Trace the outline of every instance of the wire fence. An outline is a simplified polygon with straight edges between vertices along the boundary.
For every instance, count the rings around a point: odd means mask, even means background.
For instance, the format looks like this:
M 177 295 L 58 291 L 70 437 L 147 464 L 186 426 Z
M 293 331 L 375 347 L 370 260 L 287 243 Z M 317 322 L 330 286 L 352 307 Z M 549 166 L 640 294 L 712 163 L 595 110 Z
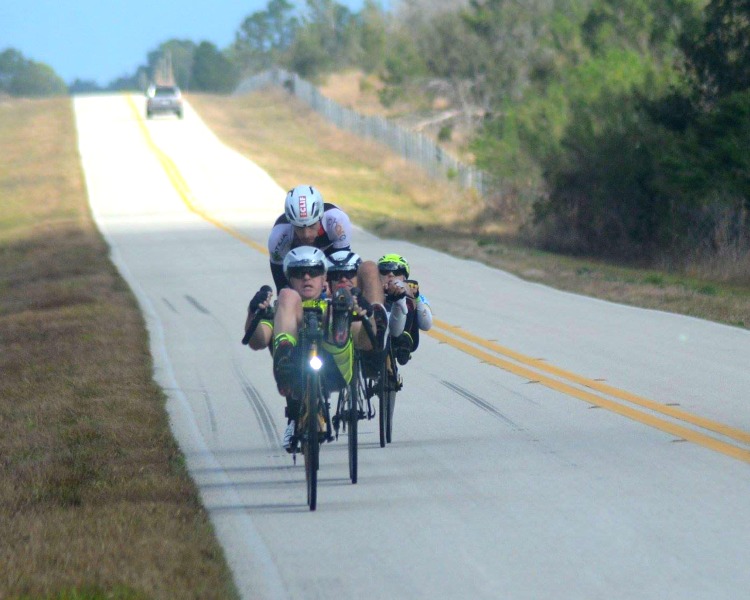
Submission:
M 240 83 L 233 94 L 238 95 L 249 93 L 271 86 L 279 86 L 306 103 L 314 110 L 340 128 L 365 138 L 372 139 L 386 145 L 405 159 L 418 165 L 427 171 L 432 177 L 443 177 L 456 182 L 466 189 L 474 188 L 482 197 L 487 197 L 490 186 L 490 178 L 486 173 L 472 166 L 464 164 L 424 135 L 403 128 L 382 117 L 363 115 L 343 107 L 334 101 L 322 95 L 317 88 L 297 75 L 281 69 L 272 69 L 247 78 Z

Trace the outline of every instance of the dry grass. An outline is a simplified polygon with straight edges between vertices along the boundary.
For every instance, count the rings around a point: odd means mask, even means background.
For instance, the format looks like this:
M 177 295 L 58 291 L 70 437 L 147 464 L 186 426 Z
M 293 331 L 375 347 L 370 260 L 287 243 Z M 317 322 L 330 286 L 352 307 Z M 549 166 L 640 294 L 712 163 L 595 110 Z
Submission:
M 527 247 L 519 241 L 513 219 L 504 214 L 483 212 L 482 201 L 446 182 L 430 180 L 418 169 L 397 158 L 383 146 L 362 140 L 335 128 L 305 106 L 280 91 L 269 91 L 238 97 L 191 96 L 190 101 L 216 133 L 228 144 L 250 157 L 286 188 L 306 180 L 319 186 L 327 199 L 340 205 L 358 222 L 383 237 L 406 239 L 507 270 L 524 278 L 557 288 L 623 303 L 685 314 L 743 327 L 750 327 L 750 287 L 747 283 L 732 285 L 706 277 L 678 275 L 550 254 Z M 349 77 L 343 79 L 344 92 L 333 91 L 338 80 L 329 80 L 325 87 L 330 96 L 357 108 L 356 94 Z
M 0 107 L 0 283 L 0 429 L 0 598 L 236 598 L 225 560 L 169 428 L 162 391 L 154 384 L 144 322 L 130 293 L 108 260 L 106 247 L 89 218 L 69 99 L 4 102 Z
M 361 114 L 372 116 L 389 116 L 393 112 L 386 109 L 380 102 L 378 92 L 383 86 L 377 77 L 371 75 L 367 75 L 360 71 L 347 71 L 330 75 L 319 86 L 321 93 L 347 108 L 355 110 Z

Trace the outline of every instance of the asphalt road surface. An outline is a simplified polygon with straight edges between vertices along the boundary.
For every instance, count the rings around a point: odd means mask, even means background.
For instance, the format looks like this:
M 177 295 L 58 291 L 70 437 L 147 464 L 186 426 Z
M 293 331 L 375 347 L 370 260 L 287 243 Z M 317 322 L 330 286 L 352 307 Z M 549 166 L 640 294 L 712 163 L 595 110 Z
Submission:
M 397 251 L 408 258 L 438 321 L 403 372 L 405 385 L 397 400 L 392 445 L 379 448 L 377 420 L 361 423 L 359 483 L 349 483 L 346 437 L 322 447 L 317 512 L 307 510 L 302 460 L 295 466 L 280 445 L 284 402 L 275 389 L 268 352 L 252 352 L 240 344 L 248 300 L 260 285 L 271 282 L 265 245 L 270 227 L 282 209 L 285 191 L 257 166 L 222 145 L 188 106 L 183 121 L 164 116 L 145 121 L 142 97 L 100 96 L 75 98 L 80 149 L 93 214 L 111 249 L 113 260 L 134 291 L 148 323 L 157 381 L 166 390 L 171 421 L 244 598 L 425 598 L 733 600 L 750 597 L 750 333 L 737 328 L 585 298 L 525 282 L 503 272 L 403 242 L 385 241 L 356 229 L 353 248 L 366 259 Z

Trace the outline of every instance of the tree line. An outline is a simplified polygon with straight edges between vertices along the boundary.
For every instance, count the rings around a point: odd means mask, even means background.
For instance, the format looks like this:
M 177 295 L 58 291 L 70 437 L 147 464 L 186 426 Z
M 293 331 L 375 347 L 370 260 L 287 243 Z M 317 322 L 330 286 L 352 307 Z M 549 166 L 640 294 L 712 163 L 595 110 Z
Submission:
M 243 77 L 279 65 L 313 81 L 325 74 L 352 67 L 377 75 L 383 83 L 379 98 L 387 106 L 406 98 L 446 98 L 455 110 L 453 119 L 474 131 L 466 149 L 478 166 L 496 178 L 497 197 L 488 199 L 488 218 L 507 218 L 508 206 L 513 206 L 524 223 L 524 232 L 533 243 L 558 251 L 651 262 L 660 256 L 689 257 L 726 253 L 746 258 L 750 255 L 750 156 L 744 148 L 750 138 L 750 0 L 403 0 L 387 11 L 375 0 L 367 0 L 357 13 L 333 0 L 307 0 L 301 12 L 288 0 L 269 0 L 265 9 L 250 13 L 238 26 L 233 43 L 221 50 L 209 42 L 172 39 L 161 44 L 132 75 L 111 82 L 106 89 L 143 89 L 154 76 L 163 57 L 168 53 L 177 84 L 190 91 L 230 92 Z M 34 80 L 36 88 L 60 93 L 60 83 L 49 69 L 7 49 L 0 57 L 0 90 L 12 94 Z M 98 89 L 91 82 L 77 81 L 70 85 L 72 92 Z M 450 138 L 450 124 L 443 133 Z
M 50 66 L 28 59 L 21 52 L 9 47 L 0 53 L 0 94 L 7 94 L 11 96 L 39 97 L 59 95 L 67 94 L 67 87 L 65 83 L 54 71 Z

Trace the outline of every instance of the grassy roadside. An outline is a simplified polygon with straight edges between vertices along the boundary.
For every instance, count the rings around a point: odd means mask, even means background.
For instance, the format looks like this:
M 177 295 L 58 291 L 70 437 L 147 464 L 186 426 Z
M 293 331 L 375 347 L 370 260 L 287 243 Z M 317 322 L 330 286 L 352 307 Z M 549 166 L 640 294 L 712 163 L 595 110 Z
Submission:
M 565 290 L 632 305 L 684 314 L 750 329 L 750 282 L 740 285 L 674 274 L 656 270 L 643 270 L 545 253 L 513 242 L 512 227 L 505 228 L 499 216 L 485 218 L 478 199 L 448 183 L 432 181 L 383 147 L 338 130 L 302 104 L 277 89 L 237 97 L 191 95 L 189 99 L 194 108 L 224 142 L 254 160 L 285 188 L 307 181 L 319 186 L 327 200 L 337 203 L 359 223 L 384 238 L 405 239 L 506 270 L 528 280 Z M 348 102 L 356 109 L 355 100 Z
M 145 325 L 131 294 L 107 258 L 107 248 L 89 216 L 70 100 L 0 100 L 0 374 L 0 597 L 53 599 L 232 598 L 237 597 L 222 553 L 169 428 L 162 391 L 153 382 Z

